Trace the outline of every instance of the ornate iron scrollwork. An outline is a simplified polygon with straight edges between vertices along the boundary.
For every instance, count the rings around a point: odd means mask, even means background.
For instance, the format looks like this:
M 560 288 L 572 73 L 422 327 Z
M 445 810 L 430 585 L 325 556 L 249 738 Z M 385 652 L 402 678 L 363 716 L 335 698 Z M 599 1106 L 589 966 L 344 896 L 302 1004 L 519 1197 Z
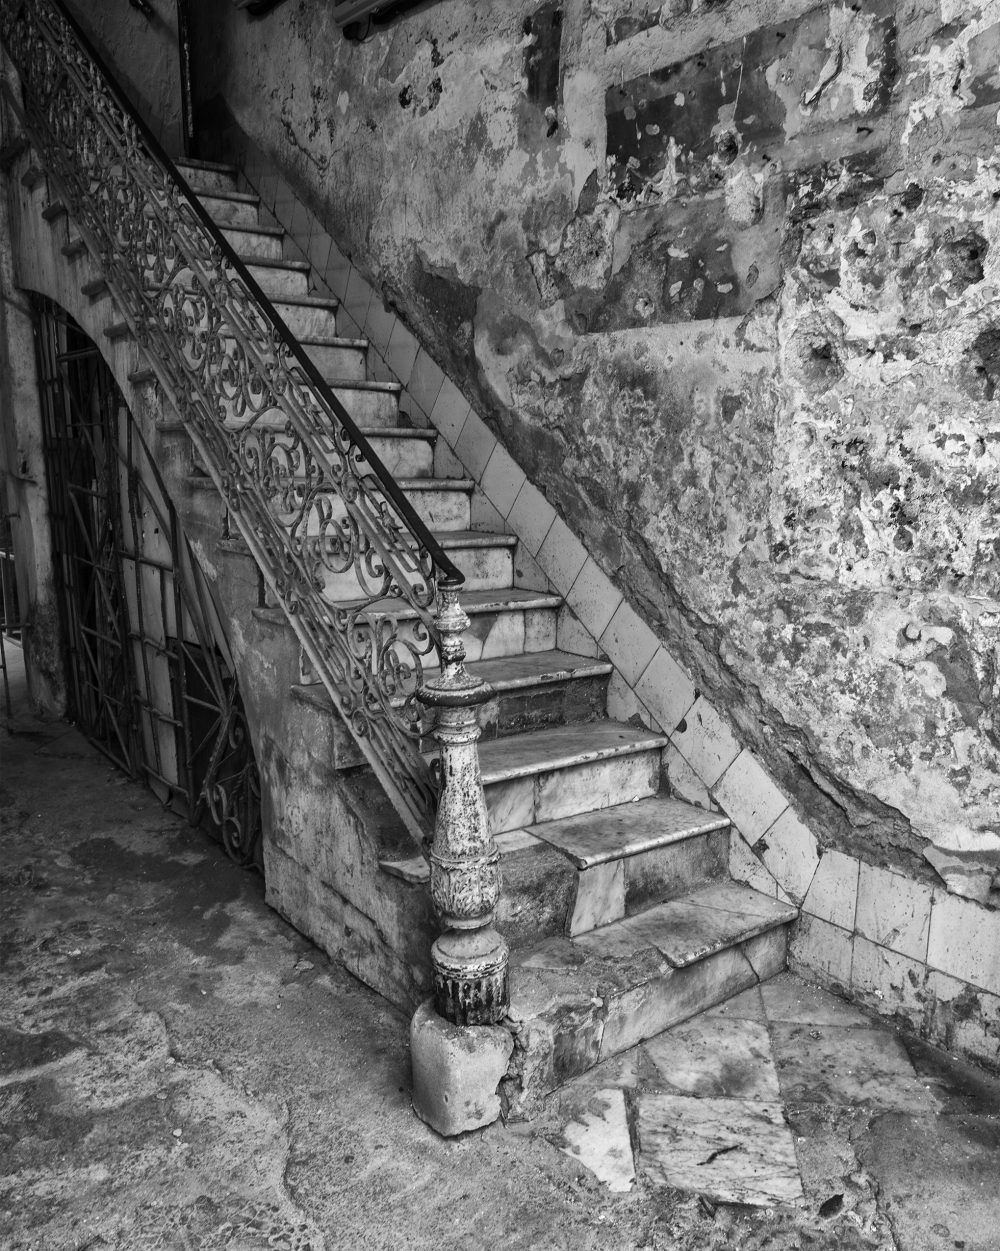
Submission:
M 436 664 L 435 612 L 439 579 L 455 586 L 463 580 L 352 421 L 158 145 L 104 72 L 99 60 L 57 0 L 0 0 L 0 35 L 21 78 L 23 121 L 91 251 L 101 259 L 105 277 L 150 364 L 174 404 L 277 600 L 289 615 L 314 667 L 420 841 L 432 829 L 437 787 L 420 750 L 425 731 L 417 698 L 427 664 Z

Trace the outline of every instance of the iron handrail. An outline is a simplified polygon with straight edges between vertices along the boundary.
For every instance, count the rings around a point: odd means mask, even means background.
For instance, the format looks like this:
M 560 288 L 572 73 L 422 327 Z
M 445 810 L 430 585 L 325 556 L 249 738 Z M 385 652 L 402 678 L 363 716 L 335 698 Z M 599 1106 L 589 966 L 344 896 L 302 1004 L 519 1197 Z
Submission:
M 159 381 L 171 398 L 211 476 L 325 686 L 415 837 L 425 843 L 436 802 L 436 783 L 420 751 L 423 730 L 416 702 L 425 658 L 439 645 L 431 610 L 440 592 L 451 596 L 464 580 L 264 292 L 130 103 L 62 0 L 0 0 L 0 33 L 23 83 L 23 123 L 55 181 Z M 418 622 L 404 635 L 386 604 L 403 599 L 417 611 Z M 354 575 L 362 593 L 326 597 L 327 576 Z M 286 423 L 279 433 L 262 418 L 273 411 Z
M 62 0 L 48 0 L 72 29 L 77 40 L 100 72 L 120 108 L 129 115 L 148 150 L 173 178 L 192 210 L 262 307 L 314 387 L 349 433 L 352 441 L 361 449 L 384 490 L 413 533 L 432 556 L 435 566 L 442 571 L 451 585 L 460 586 L 466 579 L 449 558 L 377 455 L 344 406 L 336 396 L 277 310 L 228 241 L 144 120 L 128 99 L 102 57 Z

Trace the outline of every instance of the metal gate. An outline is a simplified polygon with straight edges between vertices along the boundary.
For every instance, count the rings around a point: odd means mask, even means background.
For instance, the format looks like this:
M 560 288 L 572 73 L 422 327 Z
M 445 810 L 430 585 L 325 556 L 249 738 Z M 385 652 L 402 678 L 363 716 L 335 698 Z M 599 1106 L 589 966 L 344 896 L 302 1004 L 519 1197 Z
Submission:
M 181 807 L 192 823 L 206 825 L 237 863 L 261 865 L 260 785 L 226 636 L 204 577 L 182 532 L 154 462 L 99 350 L 72 319 L 51 301 L 39 298 L 37 345 L 54 559 L 59 573 L 70 713 L 90 739 L 130 776 L 143 778 L 163 801 Z

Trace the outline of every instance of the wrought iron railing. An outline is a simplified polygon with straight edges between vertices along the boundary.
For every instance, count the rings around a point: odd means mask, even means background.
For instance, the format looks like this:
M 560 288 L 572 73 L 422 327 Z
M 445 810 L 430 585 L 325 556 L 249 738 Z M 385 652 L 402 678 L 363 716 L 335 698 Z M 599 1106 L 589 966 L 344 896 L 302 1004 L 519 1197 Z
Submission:
M 288 614 L 309 659 L 413 833 L 423 843 L 432 827 L 438 786 L 420 751 L 422 668 L 441 643 L 433 619 L 442 602 L 453 608 L 462 578 L 282 319 L 119 88 L 80 28 L 57 0 L 0 0 L 0 35 L 21 82 L 20 118 L 148 360 L 182 420 L 275 597 Z M 415 608 L 418 622 L 400 629 L 393 606 Z M 357 589 L 344 596 L 344 574 L 356 579 Z M 339 577 L 334 596 L 326 587 Z

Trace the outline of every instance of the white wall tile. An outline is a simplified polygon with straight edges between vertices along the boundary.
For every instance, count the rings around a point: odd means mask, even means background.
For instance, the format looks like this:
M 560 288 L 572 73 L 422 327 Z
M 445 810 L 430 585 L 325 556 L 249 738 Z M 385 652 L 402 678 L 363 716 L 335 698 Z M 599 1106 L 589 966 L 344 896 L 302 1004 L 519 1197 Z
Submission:
M 601 645 L 629 683 L 634 686 L 649 663 L 658 647 L 658 638 L 628 603 L 622 601 L 600 638 Z
M 592 557 L 588 557 L 568 593 L 566 597 L 570 606 L 595 638 L 600 638 L 623 599 L 623 595 L 603 572 Z
M 795 926 L 789 949 L 789 968 L 801 975 L 815 977 L 823 984 L 847 991 L 850 987 L 853 949 L 853 936 L 847 931 L 809 914 L 803 914 Z
M 712 788 L 739 753 L 740 747 L 728 726 L 704 697 L 700 697 L 688 712 L 671 735 L 671 740 L 706 785 Z
M 520 489 L 508 518 L 513 531 L 518 535 L 525 547 L 532 556 L 536 556 L 556 516 L 555 510 L 535 486 L 527 480 Z
M 696 701 L 696 693 L 694 685 L 666 649 L 660 646 L 654 653 L 649 663 L 643 671 L 636 685 L 636 693 L 652 711 L 668 734 L 672 733 Z
M 743 749 L 713 789 L 713 796 L 724 812 L 734 820 L 750 843 L 755 843 L 774 822 L 787 806 L 787 800 L 766 770 L 748 749 Z
M 897 873 L 862 862 L 860 866 L 856 930 L 867 939 L 922 963 L 926 962 L 933 889 Z
M 826 850 L 822 854 L 811 885 L 802 904 L 804 912 L 847 930 L 853 931 L 855 923 L 859 869 L 859 860 L 834 850 Z
M 564 593 L 571 587 L 586 561 L 587 554 L 583 544 L 557 514 L 537 554 L 538 561 L 557 589 Z
M 758 855 L 795 904 L 801 904 L 811 884 L 819 863 L 817 842 L 811 830 L 801 822 L 793 810 L 788 806 L 767 831 L 758 844 Z
M 934 968 L 996 994 L 1000 994 L 1000 912 L 990 911 L 970 900 L 937 892 L 931 911 L 928 962 Z

